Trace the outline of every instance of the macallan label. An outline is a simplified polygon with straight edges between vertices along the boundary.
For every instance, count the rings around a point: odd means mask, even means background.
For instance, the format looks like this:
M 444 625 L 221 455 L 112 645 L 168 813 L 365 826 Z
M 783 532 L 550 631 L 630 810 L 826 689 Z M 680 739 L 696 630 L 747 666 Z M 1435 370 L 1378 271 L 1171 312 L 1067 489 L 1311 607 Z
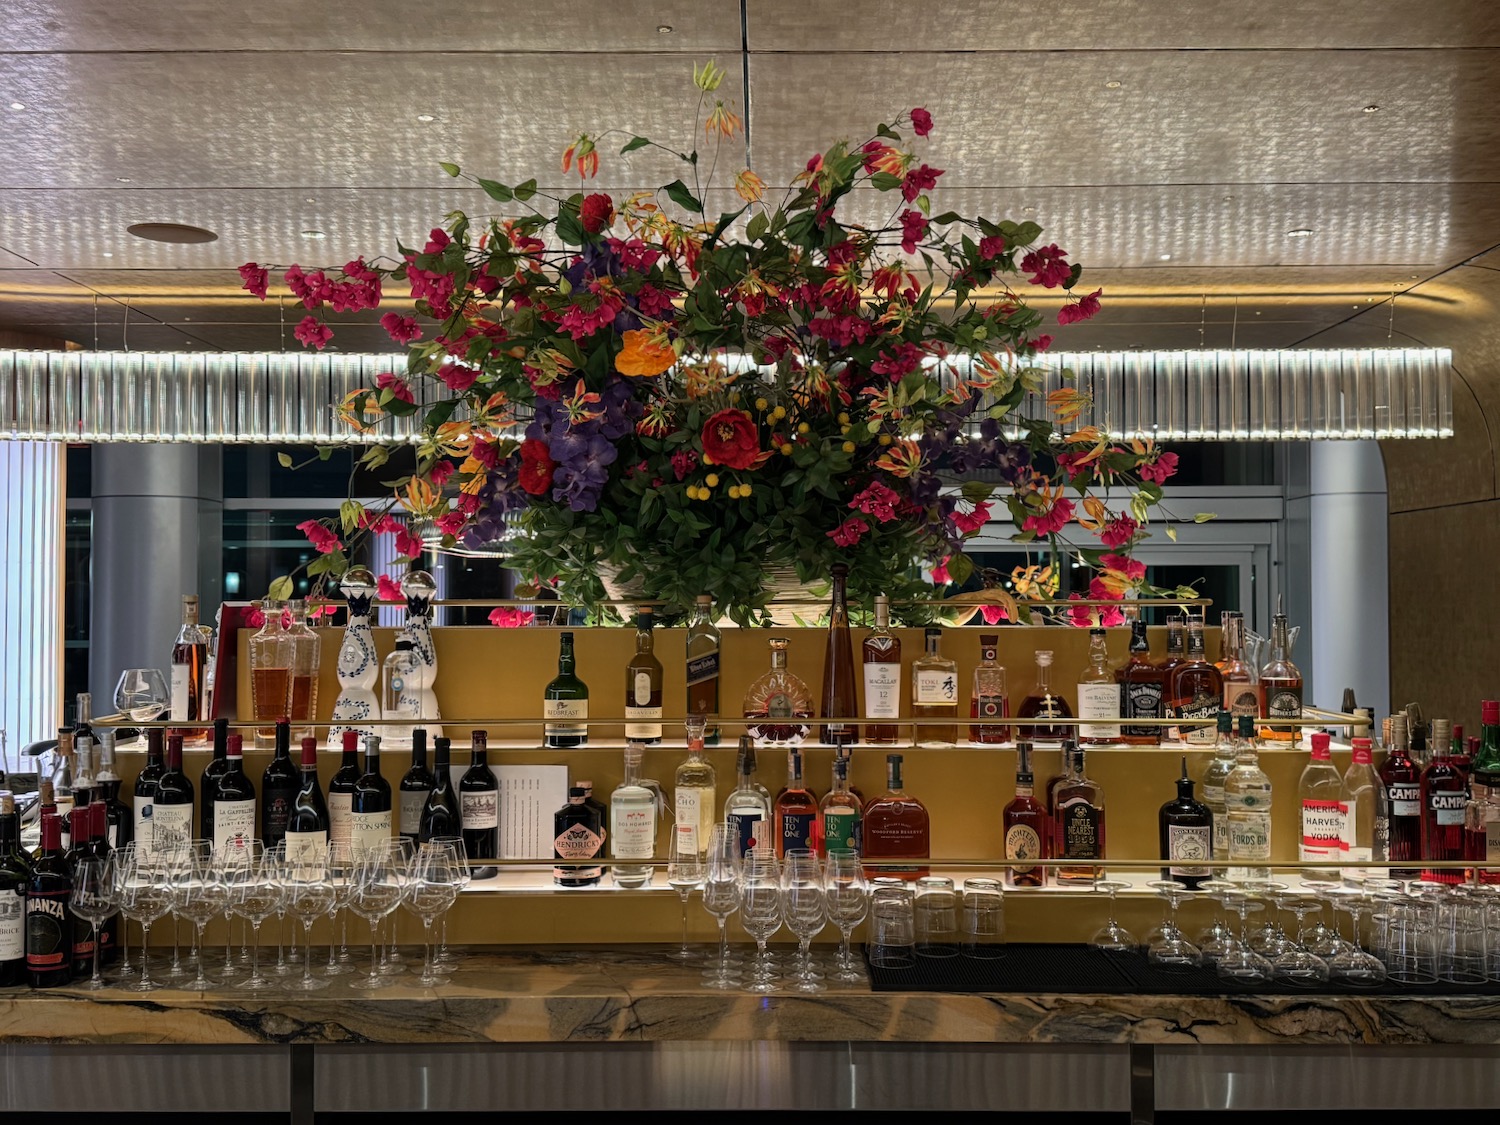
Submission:
M 1419 784 L 1414 781 L 1392 782 L 1387 789 L 1391 807 L 1390 814 L 1393 817 L 1419 817 L 1421 813 Z
M 865 663 L 863 667 L 865 694 L 864 717 L 868 719 L 893 720 L 899 717 L 901 665 L 890 663 Z
M 920 704 L 957 704 L 958 694 L 956 673 L 952 671 L 919 669 L 916 674 L 914 684 L 914 702 Z
M 1212 828 L 1208 826 L 1191 826 L 1168 824 L 1168 838 L 1169 860 L 1176 861 L 1168 867 L 1169 875 L 1188 878 L 1209 876 L 1212 869 L 1201 863 L 1212 858 Z

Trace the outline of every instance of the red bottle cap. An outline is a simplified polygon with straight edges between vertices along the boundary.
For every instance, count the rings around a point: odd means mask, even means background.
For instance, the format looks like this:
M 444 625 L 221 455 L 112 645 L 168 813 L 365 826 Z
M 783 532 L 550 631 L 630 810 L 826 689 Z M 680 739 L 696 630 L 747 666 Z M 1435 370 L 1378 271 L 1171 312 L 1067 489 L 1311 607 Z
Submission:
M 58 851 L 61 847 L 61 833 L 62 821 L 60 816 L 55 813 L 45 813 L 41 816 L 40 835 L 41 847 L 43 851 Z
M 1330 737 L 1327 732 L 1319 731 L 1311 734 L 1310 739 L 1313 759 L 1320 760 L 1330 760 Z
M 1500 725 L 1500 700 L 1484 700 L 1482 704 L 1482 725 Z
M 107 839 L 108 833 L 107 806 L 102 800 L 93 802 L 89 807 L 92 815 L 91 837 L 99 840 Z
M 230 758 L 243 758 L 243 736 L 237 733 L 228 735 L 226 746 L 226 755 Z
M 1464 738 L 1464 727 L 1460 724 L 1453 724 L 1451 730 L 1452 744 L 1461 748 L 1465 745 Z
M 1469 736 L 1467 742 L 1468 753 L 1471 758 L 1477 758 L 1480 752 L 1481 740 L 1478 736 Z
M 356 752 L 358 747 L 359 732 L 354 730 L 346 730 L 342 734 L 342 748 L 345 753 Z
M 306 767 L 315 767 L 317 763 L 317 740 L 313 737 L 306 737 L 301 740 L 301 766 Z
M 89 839 L 92 816 L 88 806 L 78 806 L 69 811 L 70 832 L 73 845 L 76 846 L 85 842 Z
M 1372 740 L 1367 737 L 1355 737 L 1351 740 L 1352 752 L 1352 759 L 1355 764 L 1370 764 L 1372 760 Z

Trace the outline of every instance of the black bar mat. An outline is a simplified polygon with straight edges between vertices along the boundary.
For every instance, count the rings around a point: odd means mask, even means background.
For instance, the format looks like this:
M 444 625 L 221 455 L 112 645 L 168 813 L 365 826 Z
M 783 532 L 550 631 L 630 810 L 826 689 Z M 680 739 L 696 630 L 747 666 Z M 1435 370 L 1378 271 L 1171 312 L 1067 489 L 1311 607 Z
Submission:
M 1221 979 L 1213 969 L 1168 970 L 1151 965 L 1143 953 L 1107 954 L 1085 945 L 1033 943 L 1007 945 L 1001 958 L 980 960 L 962 954 L 948 957 L 917 957 L 914 967 L 886 968 L 869 964 L 869 946 L 864 949 L 873 992 L 1015 993 L 1028 994 L 1263 995 L 1500 995 L 1500 983 L 1467 984 L 1439 983 L 1427 985 L 1386 984 L 1374 989 L 1332 983 L 1309 988 L 1271 983 L 1245 984 Z

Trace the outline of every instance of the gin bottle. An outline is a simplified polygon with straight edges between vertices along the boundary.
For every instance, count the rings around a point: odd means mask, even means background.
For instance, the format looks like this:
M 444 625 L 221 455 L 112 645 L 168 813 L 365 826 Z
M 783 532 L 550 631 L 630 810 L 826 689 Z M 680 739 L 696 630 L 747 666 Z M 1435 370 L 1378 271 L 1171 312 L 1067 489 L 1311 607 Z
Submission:
M 568 802 L 554 814 L 554 884 L 565 887 L 579 887 L 597 885 L 602 878 L 602 866 L 597 862 L 604 848 L 605 832 L 597 811 L 585 803 L 586 792 L 582 787 L 574 786 L 568 790 Z
M 1176 781 L 1177 794 L 1175 799 L 1164 804 L 1159 811 L 1160 853 L 1167 862 L 1161 871 L 1163 878 L 1179 882 L 1190 889 L 1197 889 L 1212 876 L 1212 868 L 1206 865 L 1212 853 L 1212 815 L 1207 805 L 1195 799 L 1193 782 L 1188 775 L 1186 758 L 1182 757 L 1180 778 Z
M 613 883 L 620 887 L 635 888 L 646 885 L 652 876 L 655 845 L 657 804 L 655 792 L 641 783 L 640 770 L 644 749 L 640 743 L 629 743 L 624 753 L 624 778 L 610 795 L 608 839 Z
M 1225 795 L 1229 833 L 1229 880 L 1237 882 L 1263 884 L 1271 881 L 1271 819 L 1272 789 L 1270 780 L 1260 767 L 1253 738 L 1242 738 L 1237 748 L 1236 764 L 1226 780 Z M 1248 725 L 1249 716 L 1242 716 L 1242 723 Z

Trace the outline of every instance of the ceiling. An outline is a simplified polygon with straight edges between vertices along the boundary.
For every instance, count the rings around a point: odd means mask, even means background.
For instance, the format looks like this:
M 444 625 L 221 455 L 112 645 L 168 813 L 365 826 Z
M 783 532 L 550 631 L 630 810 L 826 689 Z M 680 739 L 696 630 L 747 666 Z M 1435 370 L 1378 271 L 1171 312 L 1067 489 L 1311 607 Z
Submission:
M 783 183 L 816 151 L 923 104 L 938 123 L 921 156 L 947 171 L 933 200 L 938 209 L 1035 220 L 1086 266 L 1085 283 L 1105 288 L 1105 312 L 1058 335 L 1065 348 L 1290 347 L 1354 319 L 1368 340 L 1395 337 L 1412 303 L 1464 307 L 1462 265 L 1500 244 L 1500 6 L 1489 0 L 1145 0 L 1141 2 L 958 0 L 922 7 L 882 0 L 667 0 L 545 5 L 517 0 L 339 5 L 267 0 L 243 6 L 208 0 L 6 0 L 0 23 L 0 327 L 100 348 L 272 350 L 287 346 L 300 309 L 248 298 L 234 269 L 245 261 L 330 265 L 416 241 L 451 208 L 485 211 L 489 201 L 444 176 L 439 160 L 511 182 L 531 177 L 565 188 L 557 158 L 572 135 L 612 128 L 685 144 L 694 113 L 691 62 L 715 56 L 730 71 L 722 92 L 746 104 L 747 134 L 723 160 Z M 597 183 L 607 191 L 653 187 L 677 175 L 648 151 L 620 158 L 606 148 Z M 189 245 L 143 242 L 125 231 L 134 222 L 181 222 L 217 231 L 218 241 Z M 368 314 L 338 318 L 334 346 L 357 352 L 392 346 Z

